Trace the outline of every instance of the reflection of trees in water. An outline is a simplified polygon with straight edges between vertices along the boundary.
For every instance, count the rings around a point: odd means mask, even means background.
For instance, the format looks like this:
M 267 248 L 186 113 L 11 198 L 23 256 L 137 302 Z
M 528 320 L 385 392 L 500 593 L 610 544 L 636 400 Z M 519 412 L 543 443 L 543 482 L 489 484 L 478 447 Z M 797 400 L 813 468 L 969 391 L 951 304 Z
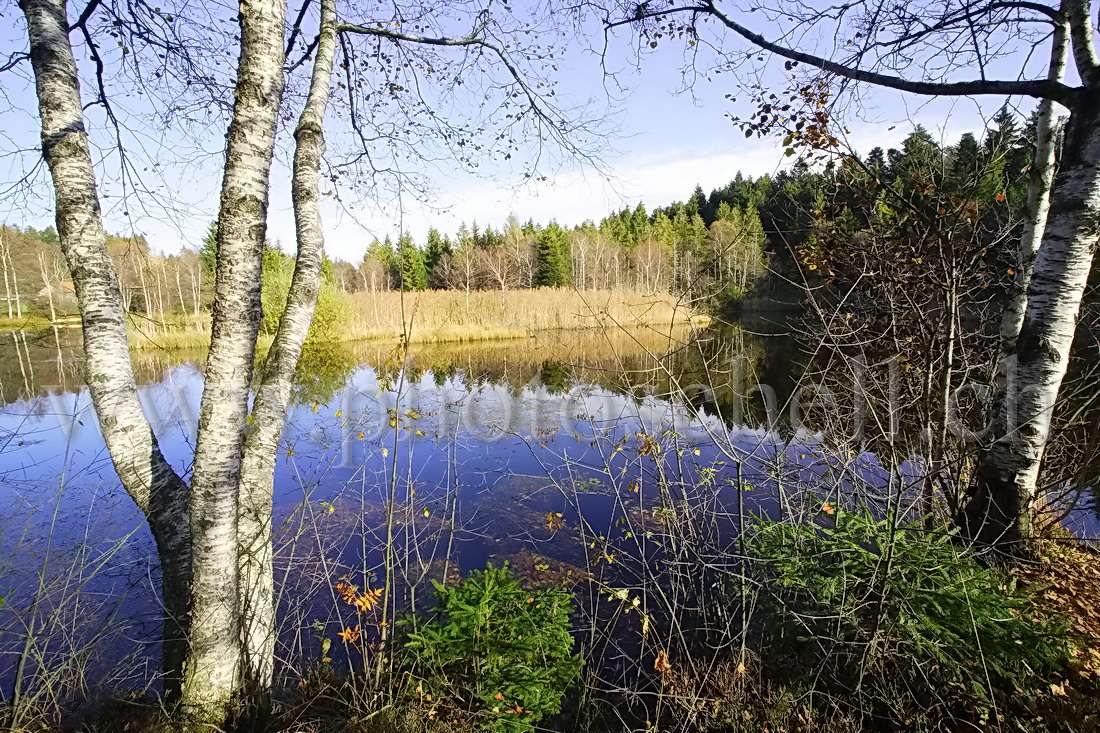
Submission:
M 319 343 L 305 345 L 299 359 L 295 376 L 295 384 L 291 404 L 328 403 L 346 386 L 359 361 L 354 353 L 339 343 Z
M 461 343 L 414 344 L 405 349 L 391 342 L 350 342 L 317 344 L 305 347 L 296 375 L 294 404 L 328 403 L 346 386 L 359 364 L 369 364 L 382 380 L 396 380 L 403 371 L 405 381 L 417 381 L 426 373 L 437 386 L 453 380 L 471 391 L 488 384 L 508 385 L 515 390 L 538 383 L 554 394 L 566 392 L 579 383 L 642 399 L 648 396 L 667 398 L 727 417 L 737 414 L 733 404 L 739 395 L 747 395 L 758 380 L 770 378 L 760 370 L 763 358 L 774 345 L 733 325 L 696 330 L 619 329 L 546 332 L 532 338 Z M 7 334 L 0 336 L 0 393 L 4 404 L 36 394 L 77 391 L 83 388 L 81 343 L 79 331 L 62 331 L 56 340 L 51 334 Z M 201 372 L 205 354 L 200 350 L 134 352 L 132 358 L 139 383 L 159 383 L 171 367 L 190 362 Z M 762 402 L 750 398 L 752 418 L 763 420 Z
M 579 383 L 595 386 L 620 394 L 630 394 L 638 401 L 647 396 L 664 397 L 729 417 L 735 414 L 735 395 L 744 394 L 762 377 L 758 364 L 766 351 L 761 338 L 732 325 L 697 330 L 619 329 L 548 332 L 529 338 L 508 341 L 443 344 L 412 344 L 403 359 L 392 345 L 362 343 L 357 350 L 362 360 L 375 368 L 381 377 L 396 378 L 404 366 L 407 376 L 428 372 L 438 386 L 455 379 L 470 391 L 487 384 L 507 384 L 517 390 L 527 385 L 540 384 L 552 393 L 564 392 Z M 735 379 L 743 386 L 740 392 L 732 386 Z
M 568 391 L 572 384 L 572 369 L 569 364 L 554 360 L 546 360 L 540 368 L 538 375 L 541 382 L 548 389 L 551 394 L 560 394 Z
M 31 398 L 49 390 L 78 388 L 82 383 L 80 371 L 79 332 L 73 337 L 73 332 L 55 327 L 41 332 L 11 331 L 0 335 L 0 404 L 8 404 L 18 400 Z

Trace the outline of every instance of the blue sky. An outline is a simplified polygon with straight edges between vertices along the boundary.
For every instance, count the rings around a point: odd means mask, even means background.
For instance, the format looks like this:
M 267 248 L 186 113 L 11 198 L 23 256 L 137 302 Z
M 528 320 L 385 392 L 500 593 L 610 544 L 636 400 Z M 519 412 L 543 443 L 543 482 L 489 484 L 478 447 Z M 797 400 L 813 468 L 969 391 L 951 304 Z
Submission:
M 651 208 L 687 198 L 697 183 L 708 191 L 729 181 L 738 171 L 753 176 L 775 172 L 790 163 L 777 139 L 746 138 L 727 115 L 747 116 L 753 111 L 731 75 L 700 81 L 684 92 L 681 48 L 667 45 L 644 54 L 636 69 L 631 54 L 632 43 L 624 34 L 608 55 L 623 87 L 609 104 L 599 58 L 577 42 L 567 40 L 554 91 L 564 100 L 593 103 L 591 110 L 613 133 L 599 147 L 600 171 L 566 157 L 544 172 L 547 180 L 523 185 L 518 170 L 485 165 L 476 177 L 455 166 L 436 166 L 427 172 L 435 192 L 427 203 L 408 195 L 384 202 L 347 196 L 341 205 L 327 198 L 324 212 L 329 256 L 358 262 L 370 240 L 405 231 L 422 243 L 430 226 L 452 234 L 462 221 L 500 227 L 509 215 L 571 226 L 641 202 Z M 142 169 L 152 160 L 168 161 L 156 175 L 140 172 L 149 190 L 125 195 L 117 178 L 118 156 L 104 155 L 98 169 L 109 231 L 144 233 L 154 248 L 168 253 L 197 243 L 216 212 L 224 121 L 216 118 L 187 142 L 175 132 L 145 127 L 144 115 L 157 111 L 143 98 L 119 99 L 118 109 L 132 112 L 134 159 Z M 896 145 L 917 124 L 922 124 L 947 143 L 953 143 L 963 131 L 980 129 L 982 116 L 990 116 L 1003 100 L 933 100 L 883 90 L 864 92 L 858 110 L 845 118 L 847 142 L 859 152 Z M 35 163 L 38 123 L 28 65 L 0 75 L 0 111 L 0 179 L 19 180 Z M 30 187 L 7 193 L 0 201 L 0 219 L 22 226 L 44 226 L 50 222 L 50 193 L 43 168 L 39 166 Z M 285 132 L 274 171 L 268 237 L 293 250 L 293 222 L 289 190 L 289 135 Z M 24 47 L 21 16 L 10 8 L 0 11 L 0 42 L 10 48 Z M 773 60 L 763 69 L 746 72 L 780 86 L 786 83 Z M 106 133 L 106 124 L 97 108 L 87 111 L 90 128 Z M 1019 110 L 1029 112 L 1034 102 L 1022 99 Z M 737 105 L 726 101 L 727 92 L 742 98 Z

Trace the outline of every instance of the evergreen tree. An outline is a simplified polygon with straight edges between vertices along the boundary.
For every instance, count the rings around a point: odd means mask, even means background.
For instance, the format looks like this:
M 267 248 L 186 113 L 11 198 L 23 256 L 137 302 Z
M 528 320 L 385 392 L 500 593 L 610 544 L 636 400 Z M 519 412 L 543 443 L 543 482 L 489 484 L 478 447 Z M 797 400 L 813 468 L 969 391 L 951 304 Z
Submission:
M 654 216 L 654 220 L 651 229 L 651 234 L 657 241 L 671 249 L 674 246 L 676 239 L 675 231 L 672 222 L 665 212 L 661 211 Z
M 953 190 L 958 190 L 965 193 L 967 189 L 979 184 L 979 176 L 985 169 L 982 151 L 976 137 L 973 133 L 968 132 L 963 134 L 953 151 L 953 159 L 951 169 L 951 180 L 950 184 Z
M 202 271 L 204 283 L 209 287 L 212 288 L 214 280 L 218 247 L 217 239 L 218 230 L 216 222 L 211 222 L 206 234 L 203 239 L 199 251 L 199 256 L 202 263 Z
M 552 222 L 536 236 L 537 269 L 535 281 L 536 286 L 562 287 L 571 284 L 571 252 L 568 234 L 558 226 L 556 222 Z
M 639 203 L 629 218 L 629 222 L 628 227 L 630 235 L 630 246 L 635 246 L 640 242 L 645 240 L 649 236 L 650 224 L 649 217 L 643 204 Z
M 697 184 L 691 196 L 685 205 L 689 217 L 695 214 L 700 214 L 706 202 L 706 196 L 701 186 Z
M 449 240 L 444 240 L 437 229 L 431 227 L 428 232 L 426 250 L 424 254 L 424 263 L 427 274 L 429 286 L 438 287 L 441 283 L 439 270 L 443 258 L 451 254 L 451 248 Z
M 415 291 L 428 289 L 428 274 L 423 256 L 410 237 L 402 236 L 399 240 L 398 251 L 399 271 L 400 275 L 399 286 L 401 291 Z

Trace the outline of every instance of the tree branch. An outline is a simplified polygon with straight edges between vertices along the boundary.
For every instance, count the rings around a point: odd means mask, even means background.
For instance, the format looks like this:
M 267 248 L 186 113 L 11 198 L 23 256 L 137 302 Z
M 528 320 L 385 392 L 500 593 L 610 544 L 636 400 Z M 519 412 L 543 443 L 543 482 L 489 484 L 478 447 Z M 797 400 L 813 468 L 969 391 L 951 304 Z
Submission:
M 1079 91 L 1062 83 L 1046 80 L 975 80 L 955 82 L 936 82 L 913 80 L 852 67 L 823 57 L 790 48 L 771 41 L 743 26 L 718 8 L 714 0 L 703 0 L 701 5 L 683 6 L 660 11 L 641 13 L 610 25 L 617 25 L 684 12 L 709 15 L 743 38 L 765 50 L 787 59 L 808 65 L 851 80 L 923 95 L 937 96 L 990 95 L 1024 95 L 1055 100 L 1070 107 Z M 1060 14 L 1052 9 L 1037 3 L 1023 1 L 994 2 L 985 9 L 1020 8 L 1035 10 L 1057 19 Z M 961 20 L 972 17 L 968 12 Z
M 493 46 L 479 37 L 488 24 L 487 18 L 465 38 L 451 38 L 445 37 L 437 38 L 427 37 L 379 28 L 373 28 L 347 23 L 339 23 L 336 27 L 337 33 L 351 33 L 381 37 L 389 39 L 426 45 L 445 46 L 456 46 L 479 45 L 492 47 Z
M 1063 9 L 1068 19 L 1074 59 L 1080 76 L 1091 89 L 1095 90 L 1100 84 L 1100 61 L 1094 41 L 1095 31 L 1092 20 L 1089 0 L 1064 0 Z
M 101 4 L 101 0 L 90 0 L 78 18 L 68 29 L 70 32 L 78 27 L 84 29 L 88 20 L 96 9 Z

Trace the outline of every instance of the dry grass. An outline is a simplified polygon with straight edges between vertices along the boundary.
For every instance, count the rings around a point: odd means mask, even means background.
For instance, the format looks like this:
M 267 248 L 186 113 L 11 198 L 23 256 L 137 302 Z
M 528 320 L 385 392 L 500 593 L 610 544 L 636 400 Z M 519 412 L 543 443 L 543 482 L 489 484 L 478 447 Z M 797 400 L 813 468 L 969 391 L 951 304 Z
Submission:
M 362 292 L 350 296 L 358 321 L 358 339 L 397 339 L 406 332 L 410 342 L 430 343 L 520 338 L 546 331 L 597 328 L 702 323 L 706 319 L 685 303 L 666 293 L 648 293 L 626 290 L 584 290 L 543 288 L 535 290 L 485 291 Z
M 398 341 L 406 334 L 410 343 L 468 342 L 524 338 L 550 331 L 667 326 L 702 326 L 709 322 L 708 318 L 668 293 L 647 293 L 629 290 L 586 290 L 541 288 L 534 290 L 486 291 L 361 292 L 350 295 L 355 322 L 347 324 L 343 340 Z M 165 351 L 206 349 L 209 345 L 209 316 L 204 314 L 199 324 L 191 315 L 174 315 L 163 321 L 134 317 L 130 323 L 130 344 L 134 351 Z M 269 344 L 271 338 L 261 338 L 261 349 Z

